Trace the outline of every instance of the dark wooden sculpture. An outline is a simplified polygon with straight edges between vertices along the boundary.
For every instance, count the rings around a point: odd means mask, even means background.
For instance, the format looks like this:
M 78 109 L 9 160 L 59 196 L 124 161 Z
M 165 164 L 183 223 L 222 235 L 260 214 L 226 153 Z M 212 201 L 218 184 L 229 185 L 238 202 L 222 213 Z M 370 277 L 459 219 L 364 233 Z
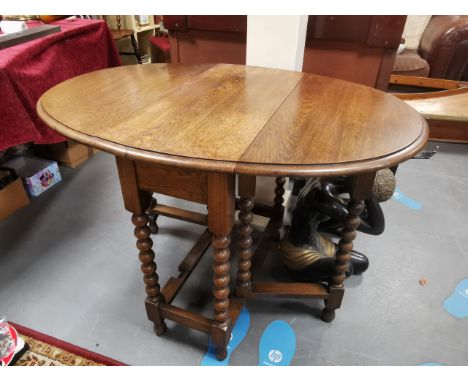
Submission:
M 320 281 L 329 280 L 334 273 L 333 265 L 340 251 L 325 233 L 336 236 L 341 236 L 346 229 L 347 220 L 352 206 L 348 193 L 350 185 L 348 176 L 328 178 L 295 179 L 295 186 L 292 193 L 298 197 L 292 213 L 291 225 L 288 230 L 280 245 L 283 262 L 297 280 L 308 281 Z M 364 206 L 359 214 L 359 224 L 354 228 L 368 234 L 378 235 L 383 232 L 385 225 L 384 215 L 379 203 L 390 199 L 394 192 L 396 183 L 394 173 L 389 169 L 377 171 L 370 196 L 364 202 Z M 365 255 L 356 251 L 351 251 L 346 276 L 363 273 L 369 267 L 369 261 Z
M 372 188 L 372 194 L 369 199 L 365 200 L 365 207 L 360 217 L 361 223 L 358 228 L 358 231 L 372 235 L 378 235 L 382 234 L 385 228 L 385 218 L 380 203 L 384 202 L 391 198 L 395 189 L 396 181 L 394 172 L 390 169 L 377 171 L 376 179 Z M 344 215 L 331 212 L 330 210 L 329 218 L 321 221 L 318 227 L 319 231 L 329 233 L 333 235 L 339 235 L 344 223 L 345 219 Z M 333 184 L 333 193 L 336 195 L 341 195 L 340 200 L 346 204 L 348 202 L 347 193 L 347 177 L 338 177 L 330 180 Z
M 283 238 L 280 244 L 281 253 L 283 262 L 295 278 L 302 281 L 329 281 L 334 274 L 337 255 L 340 251 L 330 238 L 319 232 L 319 224 L 331 220 L 345 223 L 349 215 L 349 207 L 342 197 L 332 179 L 320 178 L 310 178 L 299 194 L 297 202 L 292 214 L 292 222 L 287 234 Z M 352 273 L 359 274 L 365 271 L 369 263 L 367 257 L 360 253 L 353 251 L 346 274 L 349 278 Z M 343 229 L 343 223 L 341 223 L 338 236 Z

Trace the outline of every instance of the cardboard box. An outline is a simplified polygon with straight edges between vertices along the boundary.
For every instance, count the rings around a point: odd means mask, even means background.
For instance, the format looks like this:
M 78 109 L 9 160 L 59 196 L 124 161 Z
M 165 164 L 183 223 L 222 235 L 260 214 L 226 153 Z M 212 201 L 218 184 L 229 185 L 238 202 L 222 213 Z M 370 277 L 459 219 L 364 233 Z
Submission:
M 46 160 L 41 158 L 25 156 L 21 156 L 4 164 L 4 167 L 10 168 L 16 171 L 16 173 L 20 176 L 27 191 L 30 196 L 37 196 L 39 195 L 57 183 L 61 181 L 61 177 L 57 163 L 53 161 Z
M 91 158 L 94 153 L 93 148 L 86 146 L 74 141 L 69 140 L 65 142 L 55 144 L 39 145 L 34 146 L 36 155 L 59 162 L 61 164 L 68 167 L 73 168 L 77 167 L 90 158 Z
M 29 204 L 29 199 L 27 195 L 22 182 L 19 177 L 12 182 L 8 184 L 0 190 L 0 221 L 10 215 L 17 210 Z M 0 170 L 0 179 L 5 177 L 10 176 L 10 172 L 6 171 Z

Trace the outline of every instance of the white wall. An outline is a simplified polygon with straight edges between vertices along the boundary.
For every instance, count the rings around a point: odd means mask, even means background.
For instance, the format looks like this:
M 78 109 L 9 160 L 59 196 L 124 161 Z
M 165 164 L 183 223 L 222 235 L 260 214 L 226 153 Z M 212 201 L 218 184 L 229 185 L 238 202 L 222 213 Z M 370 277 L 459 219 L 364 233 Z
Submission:
M 425 28 L 431 17 L 432 16 L 409 15 L 407 19 L 403 33 L 403 37 L 405 38 L 406 42 L 405 41 L 406 48 L 411 49 L 417 49 L 419 45 L 420 39 L 423 33 Z
M 302 69 L 307 24 L 308 16 L 249 16 L 247 20 L 247 65 L 259 66 L 282 69 L 301 71 Z

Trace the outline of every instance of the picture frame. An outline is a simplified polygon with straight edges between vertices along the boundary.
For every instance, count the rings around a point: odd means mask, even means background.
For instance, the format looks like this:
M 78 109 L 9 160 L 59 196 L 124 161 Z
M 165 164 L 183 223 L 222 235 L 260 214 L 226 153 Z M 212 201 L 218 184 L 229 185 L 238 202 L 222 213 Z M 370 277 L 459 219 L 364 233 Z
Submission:
M 150 24 L 150 16 L 148 15 L 137 15 L 136 17 L 137 25 L 141 27 L 142 26 L 146 26 Z

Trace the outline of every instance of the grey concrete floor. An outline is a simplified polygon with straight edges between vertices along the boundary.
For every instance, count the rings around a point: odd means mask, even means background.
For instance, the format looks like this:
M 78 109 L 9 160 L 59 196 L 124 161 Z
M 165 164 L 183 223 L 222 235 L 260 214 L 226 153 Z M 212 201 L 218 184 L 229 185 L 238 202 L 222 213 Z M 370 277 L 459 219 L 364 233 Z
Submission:
M 387 224 L 384 234 L 378 237 L 359 234 L 354 247 L 370 256 L 371 266 L 365 274 L 347 280 L 345 298 L 334 322 L 327 324 L 318 319 L 323 302 L 315 300 L 261 300 L 247 302 L 252 321 L 247 336 L 231 357 L 230 365 L 256 365 L 258 361 L 258 344 L 265 327 L 275 319 L 288 321 L 297 335 L 297 347 L 292 365 L 415 365 L 425 362 L 438 362 L 449 365 L 468 365 L 468 319 L 455 319 L 443 309 L 441 302 L 451 294 L 459 281 L 468 277 L 468 232 L 466 227 L 468 182 L 468 145 L 430 144 L 428 148 L 439 152 L 429 160 L 410 160 L 399 167 L 397 178 L 400 190 L 423 205 L 422 210 L 413 210 L 393 199 L 383 204 Z M 170 323 L 166 336 L 158 337 L 153 333 L 153 324 L 147 320 L 143 302 L 145 296 L 129 213 L 124 210 L 113 156 L 99 153 L 84 165 L 74 170 L 61 167 L 63 181 L 34 200 L 26 207 L 0 223 L 0 314 L 5 314 L 9 320 L 131 365 L 198 365 L 207 350 L 208 336 Z M 160 217 L 160 233 L 154 237 L 161 283 L 176 273 L 177 264 L 204 228 Z M 208 314 L 211 310 L 210 257 L 207 253 L 176 301 L 177 305 Z M 266 271 L 282 273 L 282 267 L 273 260 L 266 265 Z M 161 197 L 161 202 L 174 203 L 170 198 Z M 422 278 L 428 279 L 423 287 L 417 282 Z

